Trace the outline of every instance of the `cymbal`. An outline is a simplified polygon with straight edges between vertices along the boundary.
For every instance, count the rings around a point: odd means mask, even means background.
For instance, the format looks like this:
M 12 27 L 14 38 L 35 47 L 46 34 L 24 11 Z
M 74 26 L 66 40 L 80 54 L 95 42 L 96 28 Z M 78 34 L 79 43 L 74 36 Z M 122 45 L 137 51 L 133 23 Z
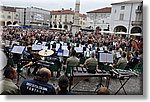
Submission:
M 41 50 L 41 52 L 40 50 L 38 54 L 45 57 L 48 56 L 52 55 L 54 52 L 55 51 L 49 50 Z

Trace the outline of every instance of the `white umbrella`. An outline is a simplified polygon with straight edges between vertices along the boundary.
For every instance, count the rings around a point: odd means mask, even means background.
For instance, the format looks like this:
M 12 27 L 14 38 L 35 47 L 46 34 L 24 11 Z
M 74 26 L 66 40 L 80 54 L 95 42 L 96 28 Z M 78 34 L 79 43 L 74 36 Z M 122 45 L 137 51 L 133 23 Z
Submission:
M 130 33 L 122 32 L 115 32 L 115 34 L 127 35 Z
M 112 34 L 114 34 L 114 32 L 110 31 L 98 31 L 101 33 Z
M 18 24 L 14 24 L 16 25 L 11 24 L 7 26 L 9 26 L 16 27 L 21 25 Z
M 130 34 L 130 36 L 142 36 L 142 34 L 140 33 L 132 33 L 134 34 Z
M 10 26 L 15 26 L 13 24 L 9 24 L 11 25 L 7 25 Z
M 20 26 L 20 25 L 16 23 L 14 26 Z

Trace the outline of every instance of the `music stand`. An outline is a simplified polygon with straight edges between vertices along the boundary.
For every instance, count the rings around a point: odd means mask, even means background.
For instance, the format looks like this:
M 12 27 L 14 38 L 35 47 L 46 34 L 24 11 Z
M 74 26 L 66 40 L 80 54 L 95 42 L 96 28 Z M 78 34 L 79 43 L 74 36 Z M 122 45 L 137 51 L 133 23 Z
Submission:
M 19 54 L 23 54 L 23 52 L 24 52 L 26 47 L 24 46 L 13 45 L 12 50 L 11 48 L 11 53 Z M 22 72 L 21 62 L 19 61 L 18 60 L 17 67 L 16 65 L 18 75 L 17 80 L 17 85 L 20 79 L 20 76 L 24 78 L 25 79 L 26 79 L 23 75 L 19 74 Z

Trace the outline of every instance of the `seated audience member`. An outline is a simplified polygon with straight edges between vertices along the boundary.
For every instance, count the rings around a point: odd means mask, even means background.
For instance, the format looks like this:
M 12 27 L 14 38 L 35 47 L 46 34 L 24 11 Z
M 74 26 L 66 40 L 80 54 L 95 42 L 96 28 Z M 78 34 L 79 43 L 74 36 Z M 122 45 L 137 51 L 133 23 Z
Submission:
M 55 95 L 56 93 L 54 87 L 50 84 L 47 82 L 50 80 L 51 76 L 51 71 L 49 69 L 45 68 L 42 68 L 38 70 L 34 79 L 32 80 L 26 80 L 22 83 L 20 88 L 22 96 L 23 95 Z
M 95 73 L 96 72 L 96 68 L 98 64 L 98 60 L 97 62 L 96 58 L 94 58 L 95 54 L 93 51 L 90 56 L 91 57 L 87 59 L 84 64 L 83 67 L 86 67 L 88 72 L 91 73 Z
M 16 95 L 20 94 L 19 88 L 14 84 L 13 80 L 17 78 L 17 73 L 15 69 L 10 67 L 9 67 L 5 69 L 4 72 L 4 81 L 3 79 L 0 83 L 0 86 L 2 86 L 2 88 L 0 88 L 0 94 L 7 95 Z
M 58 83 L 60 90 L 58 91 L 58 95 L 74 95 L 72 93 L 67 90 L 69 83 L 69 79 L 65 76 L 64 75 L 60 77 L 58 81 Z
M 100 87 L 97 92 L 97 95 L 110 95 L 109 89 L 106 87 Z

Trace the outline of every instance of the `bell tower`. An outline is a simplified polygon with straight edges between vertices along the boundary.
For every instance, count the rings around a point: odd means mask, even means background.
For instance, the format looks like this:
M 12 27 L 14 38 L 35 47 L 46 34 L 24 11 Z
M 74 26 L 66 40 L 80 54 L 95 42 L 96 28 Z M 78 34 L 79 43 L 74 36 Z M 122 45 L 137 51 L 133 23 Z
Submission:
M 80 6 L 80 0 L 76 0 L 75 7 L 74 21 L 74 23 L 72 25 L 72 31 L 73 37 L 77 31 L 78 33 L 80 28 L 79 22 L 79 18 Z

